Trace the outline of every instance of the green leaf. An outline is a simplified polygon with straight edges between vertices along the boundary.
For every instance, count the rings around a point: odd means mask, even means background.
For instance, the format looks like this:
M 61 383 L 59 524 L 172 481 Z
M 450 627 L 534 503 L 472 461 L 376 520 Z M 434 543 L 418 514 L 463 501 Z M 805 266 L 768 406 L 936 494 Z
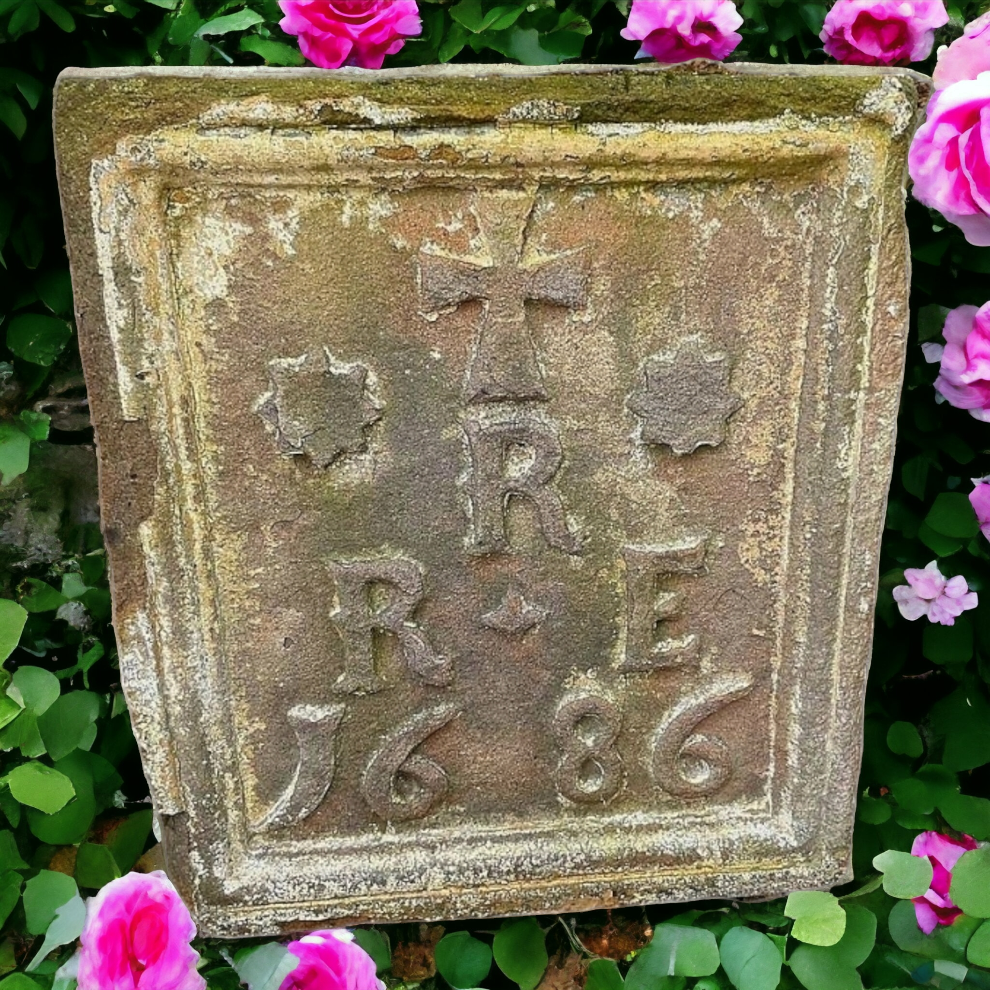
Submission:
M 902 484 L 909 493 L 920 499 L 924 498 L 926 482 L 930 464 L 930 459 L 924 455 L 918 455 L 905 462 L 901 469 Z
M 131 814 L 110 832 L 106 841 L 121 873 L 130 871 L 143 852 L 152 828 L 153 814 L 151 810 L 142 810 Z M 362 943 L 362 947 L 371 953 L 367 945 Z M 365 941 L 372 945 L 373 941 L 365 937 Z M 364 932 L 366 936 L 374 933 Z
M 885 800 L 867 795 L 862 795 L 858 801 L 857 815 L 858 819 L 868 824 L 879 825 L 889 820 L 892 812 L 890 804 Z
M 80 845 L 77 854 L 75 868 L 75 879 L 80 886 L 98 889 L 122 875 L 110 850 L 106 845 L 87 842 Z
M 981 848 L 966 852 L 960 858 L 953 869 L 950 890 L 951 899 L 965 914 L 975 918 L 990 918 L 990 848 Z
M 33 666 L 19 667 L 12 676 L 11 683 L 7 690 L 7 694 L 35 716 L 40 716 L 53 704 L 60 694 L 60 685 L 57 677 L 49 671 Z
M 14 135 L 18 140 L 22 139 L 26 131 L 27 125 L 27 119 L 22 109 L 14 98 L 4 95 L 0 95 L 0 120 Z
M 888 927 L 891 938 L 896 946 L 903 951 L 929 959 L 941 958 L 957 962 L 964 962 L 966 946 L 973 933 L 981 924 L 980 920 L 962 914 L 950 926 L 938 926 L 931 935 L 925 935 L 918 926 L 914 906 L 910 901 L 902 900 L 895 903 L 888 917 Z
M 203 22 L 198 12 L 193 0 L 183 0 L 182 4 L 169 29 L 168 38 L 169 43 L 181 47 L 189 43 Z
M 665 923 L 657 926 L 650 944 L 637 955 L 627 975 L 626 986 L 629 990 L 651 990 L 662 977 L 671 976 L 699 977 L 711 975 L 717 971 L 720 960 L 718 946 L 713 934 L 705 929 Z
M 950 695 L 933 705 L 930 716 L 933 729 L 945 739 L 943 762 L 949 769 L 959 771 L 974 769 L 990 761 L 990 707 L 980 690 L 960 687 Z
M 945 325 L 945 319 L 949 314 L 948 306 L 923 306 L 918 311 L 918 341 L 932 340 L 942 336 L 942 329 Z M 939 249 L 939 262 L 945 249 L 945 241 L 935 241 Z M 937 265 L 938 261 L 930 262 Z
M 53 0 L 34 0 L 42 11 L 64 32 L 68 33 L 74 31 L 76 26 L 73 18 L 70 13 Z
M 20 411 L 18 417 L 18 425 L 31 441 L 42 441 L 48 438 L 50 428 L 51 418 L 48 414 L 27 409 Z
M 970 539 L 979 532 L 979 523 L 967 495 L 960 492 L 943 492 L 937 496 L 924 522 L 934 531 L 944 536 L 959 539 Z
M 6 338 L 9 349 L 17 356 L 29 362 L 46 367 L 52 365 L 72 336 L 71 326 L 64 320 L 53 316 L 31 313 L 18 316 L 11 320 L 8 326 Z
M 20 899 L 23 879 L 19 873 L 11 870 L 3 872 L 0 876 L 0 926 L 3 926 Z
M 0 484 L 6 485 L 24 473 L 29 466 L 30 450 L 30 438 L 14 423 L 5 422 L 0 424 Z
M 937 532 L 926 523 L 922 522 L 917 531 L 918 538 L 939 557 L 947 557 L 957 552 L 965 545 L 966 541 L 945 536 Z
M 985 921 L 973 935 L 967 946 L 966 957 L 971 964 L 990 969 L 990 921 Z
M 61 592 L 67 599 L 72 600 L 79 598 L 90 590 L 83 580 L 82 575 L 78 572 L 73 571 L 63 574 Z
M 24 583 L 29 589 L 28 594 L 21 596 L 20 603 L 28 613 L 41 613 L 56 610 L 68 600 L 57 590 L 42 580 L 34 578 L 27 578 Z
M 595 959 L 589 964 L 585 986 L 585 990 L 623 990 L 624 980 L 615 962 L 610 959 Z
M 70 779 L 56 770 L 38 762 L 32 761 L 13 768 L 5 777 L 11 793 L 18 802 L 30 808 L 34 808 L 47 814 L 53 814 L 63 808 L 75 795 L 75 790 Z
M 549 960 L 545 944 L 545 934 L 534 917 L 505 921 L 494 937 L 493 952 L 495 961 L 504 974 L 519 985 L 522 990 L 534 990 L 546 970 Z
M 526 8 L 524 4 L 503 4 L 492 7 L 487 11 L 483 11 L 481 0 L 463 0 L 450 8 L 449 12 L 452 19 L 473 33 L 479 33 L 489 30 L 498 31 L 510 27 L 524 12 Z
M 923 656 L 937 664 L 951 664 L 964 663 L 972 658 L 974 641 L 972 625 L 966 616 L 959 616 L 952 626 L 930 623 L 925 626 L 923 634 Z
M 278 990 L 285 978 L 298 964 L 298 958 L 289 953 L 285 946 L 273 942 L 238 952 L 234 957 L 233 966 L 241 982 L 247 984 L 250 990 Z
M 269 64 L 280 66 L 299 66 L 304 64 L 305 59 L 299 50 L 283 42 L 262 38 L 256 35 L 248 35 L 241 38 L 239 45 L 241 51 L 253 52 L 261 57 Z
M 376 929 L 365 929 L 357 928 L 352 931 L 355 942 L 375 961 L 376 971 L 380 974 L 386 972 L 391 968 L 391 955 L 387 936 Z M 151 827 L 150 812 L 147 825 L 149 832 Z
M 803 945 L 796 948 L 788 961 L 793 973 L 808 990 L 861 990 L 862 982 L 856 970 L 869 957 L 876 943 L 877 920 L 875 915 L 866 908 L 856 904 L 849 904 L 844 907 L 847 921 L 842 938 L 834 945 L 827 947 L 811 945 Z
M 215 18 L 202 25 L 195 33 L 198 38 L 212 35 L 222 35 L 236 31 L 243 31 L 259 23 L 263 22 L 264 18 L 255 11 L 246 8 L 234 13 Z
M 38 276 L 35 280 L 34 287 L 43 303 L 57 316 L 68 317 L 72 315 L 73 305 L 73 295 L 69 270 L 64 268 L 49 271 Z
M 27 931 L 33 935 L 43 934 L 54 919 L 58 908 L 65 904 L 78 894 L 76 883 L 71 877 L 58 872 L 43 870 L 26 883 L 23 898 Z
M 54 814 L 46 814 L 29 808 L 27 815 L 29 827 L 36 838 L 53 845 L 69 845 L 81 842 L 90 828 L 97 809 L 92 768 L 94 758 L 81 750 L 77 750 L 55 763 L 55 769 L 69 778 L 76 792 L 76 799 Z
M 855 968 L 822 959 L 814 954 L 815 945 L 801 945 L 796 948 L 789 959 L 789 964 L 794 975 L 807 990 L 863 990 L 862 980 Z
M 913 724 L 903 721 L 897 721 L 892 724 L 887 734 L 887 744 L 891 751 L 897 754 L 916 758 L 922 755 L 924 748 L 921 737 L 917 729 Z
M 23 709 L 12 699 L 5 695 L 0 695 L 0 729 L 4 728 L 22 713 Z
M 13 832 L 9 830 L 0 830 L 0 872 L 5 872 L 11 870 L 27 869 L 28 865 L 21 856 Z
M 47 751 L 53 761 L 59 760 L 77 748 L 92 724 L 96 721 L 100 709 L 99 696 L 93 692 L 83 691 L 72 691 L 59 697 L 44 714 L 39 717 L 38 726 Z
M 978 840 L 990 840 L 990 800 L 980 797 L 958 794 L 954 794 L 939 801 L 939 810 L 952 829 L 971 835 Z
M 0 990 L 42 990 L 41 986 L 34 980 L 21 973 L 14 973 L 0 981 Z
M 890 896 L 901 899 L 908 899 L 922 896 L 931 886 L 933 875 L 933 866 L 928 858 L 894 850 L 888 850 L 873 858 L 873 867 L 883 873 L 883 888 Z
M 767 935 L 746 927 L 736 927 L 729 930 L 723 938 L 719 947 L 722 966 L 736 990 L 774 990 L 779 983 L 782 963 L 781 953 Z
M 26 967 L 27 973 L 36 970 L 51 951 L 59 946 L 73 942 L 81 935 L 86 917 L 86 907 L 82 899 L 78 894 L 56 909 L 55 915 L 46 932 L 44 942 L 32 961 Z
M 7 750 L 19 748 L 22 755 L 28 758 L 33 758 L 43 755 L 45 751 L 37 726 L 37 717 L 29 711 L 22 711 L 20 715 L 2 730 L 0 730 L 0 748 Z
M 0 661 L 7 659 L 18 645 L 20 637 L 27 619 L 27 612 L 21 605 L 9 599 L 0 598 Z
M 846 923 L 846 913 L 835 896 L 827 892 L 816 891 L 794 892 L 788 897 L 783 913 L 795 921 L 791 933 L 797 940 L 818 946 L 830 946 L 838 943 L 844 934 Z
M 493 956 L 492 949 L 485 943 L 473 937 L 466 931 L 459 931 L 444 936 L 435 947 L 435 961 L 438 972 L 455 990 L 468 990 L 479 987 L 490 971 Z

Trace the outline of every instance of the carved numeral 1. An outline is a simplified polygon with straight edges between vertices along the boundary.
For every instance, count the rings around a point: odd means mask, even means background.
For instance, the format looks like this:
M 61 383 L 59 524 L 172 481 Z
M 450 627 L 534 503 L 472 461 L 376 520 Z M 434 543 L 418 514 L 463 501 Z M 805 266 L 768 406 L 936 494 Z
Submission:
M 719 737 L 696 733 L 695 729 L 712 714 L 748 695 L 753 687 L 753 679 L 748 673 L 723 677 L 683 699 L 671 709 L 659 725 L 654 736 L 652 760 L 652 773 L 656 784 L 669 793 L 681 797 L 700 797 L 710 795 L 721 789 L 735 772 L 735 760 L 726 743 Z
M 448 778 L 442 767 L 428 757 L 412 752 L 461 713 L 453 704 L 443 704 L 414 715 L 390 734 L 369 762 L 362 778 L 361 788 L 364 799 L 375 814 L 388 821 L 400 821 L 421 818 L 444 796 L 448 787 Z
M 288 711 L 288 720 L 296 735 L 298 747 L 298 763 L 291 781 L 267 814 L 251 826 L 257 831 L 279 828 L 298 823 L 313 813 L 321 804 L 333 782 L 336 758 L 335 745 L 337 732 L 345 712 L 344 705 L 319 706 L 298 704 Z
M 663 623 L 679 614 L 682 596 L 678 593 L 659 589 L 660 582 L 666 576 L 699 574 L 704 571 L 705 549 L 703 540 L 699 539 L 682 546 L 665 548 L 627 546 L 622 549 L 626 578 L 626 646 L 617 670 L 624 673 L 649 671 L 683 665 L 697 657 L 698 637 L 693 633 L 680 637 L 671 637 L 662 635 Z
M 615 796 L 622 783 L 622 762 L 615 744 L 621 727 L 621 715 L 616 705 L 602 697 L 579 695 L 563 699 L 554 718 L 554 732 L 563 752 L 556 776 L 558 790 L 568 800 L 583 803 L 605 803 Z

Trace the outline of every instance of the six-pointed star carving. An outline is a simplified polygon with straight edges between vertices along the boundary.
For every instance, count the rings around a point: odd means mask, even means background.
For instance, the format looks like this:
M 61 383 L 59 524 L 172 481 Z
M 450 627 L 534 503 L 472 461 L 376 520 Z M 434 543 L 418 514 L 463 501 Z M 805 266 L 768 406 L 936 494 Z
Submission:
M 628 408 L 641 419 L 641 438 L 644 443 L 668 445 L 675 454 L 687 454 L 704 445 L 716 446 L 724 440 L 727 419 L 742 406 L 742 401 L 729 391 L 730 361 L 724 354 L 706 354 L 698 337 L 688 337 L 674 354 L 652 355 L 642 365 L 644 384 L 631 393 L 627 401 Z
M 545 608 L 528 603 L 518 588 L 509 587 L 498 607 L 482 616 L 481 623 L 487 627 L 511 635 L 523 633 L 540 624 L 549 614 Z
M 260 398 L 256 410 L 274 434 L 278 449 L 288 455 L 307 455 L 318 468 L 326 468 L 346 454 L 359 453 L 367 448 L 367 429 L 380 418 L 382 408 L 369 389 L 370 368 L 360 363 L 341 364 L 325 349 L 314 354 L 305 354 L 297 358 L 274 359 L 267 364 L 272 389 Z

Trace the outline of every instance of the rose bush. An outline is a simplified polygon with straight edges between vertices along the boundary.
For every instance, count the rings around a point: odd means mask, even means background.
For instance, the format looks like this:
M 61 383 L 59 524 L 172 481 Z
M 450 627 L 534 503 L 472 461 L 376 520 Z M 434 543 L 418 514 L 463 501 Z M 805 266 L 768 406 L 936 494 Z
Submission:
M 912 898 L 919 927 L 927 934 L 931 934 L 938 925 L 951 925 L 963 912 L 951 901 L 950 890 L 952 868 L 964 853 L 977 848 L 977 843 L 971 836 L 963 834 L 958 839 L 933 831 L 926 831 L 918 835 L 913 842 L 911 853 L 915 856 L 928 858 L 933 868 L 933 878 L 929 889 L 923 896 Z
M 990 71 L 990 11 L 967 25 L 962 36 L 938 53 L 938 61 L 933 73 L 933 77 L 936 89 L 943 89 L 956 82 L 968 79 L 975 79 L 981 72 Z
M 952 223 L 958 225 L 971 245 L 990 246 L 990 72 L 983 72 L 974 79 L 964 79 L 936 92 L 928 104 L 926 120 L 914 137 L 909 156 L 909 171 L 914 184 L 914 196 L 922 203 L 939 211 Z
M 298 36 L 301 53 L 315 65 L 324 68 L 338 68 L 345 65 L 374 69 L 381 68 L 386 55 L 394 54 L 402 48 L 406 39 L 422 32 L 417 0 L 278 0 L 284 15 L 279 25 L 285 33 Z
M 926 616 L 931 622 L 951 627 L 962 612 L 978 607 L 978 595 L 970 591 L 965 577 L 957 576 L 946 579 L 939 569 L 937 561 L 932 561 L 924 569 L 914 568 L 905 569 L 904 575 L 908 583 L 893 588 L 893 596 L 903 617 L 911 621 Z
M 925 59 L 931 53 L 935 30 L 948 22 L 948 14 L 942 0 L 837 0 L 826 16 L 820 36 L 827 54 L 841 63 L 859 65 L 905 65 Z
M 954 407 L 967 410 L 971 416 L 984 422 L 990 421 L 990 302 L 979 308 L 971 305 L 959 306 L 948 313 L 943 328 L 944 346 L 928 341 L 923 346 L 926 358 L 930 362 L 940 362 L 940 370 L 934 385 L 937 393 Z
M 643 42 L 637 57 L 651 57 L 660 62 L 677 63 L 696 58 L 723 60 L 737 47 L 743 38 L 736 30 L 744 23 L 734 3 L 729 0 L 634 0 L 626 27 L 620 32 L 624 38 Z
M 985 538 L 990 539 L 990 482 L 986 479 L 973 479 L 974 489 L 968 496 L 977 518 L 981 531 Z
M 189 944 L 197 931 L 187 909 L 164 873 L 158 871 L 148 874 L 130 873 L 106 885 L 89 901 L 78 963 L 78 990 L 204 990 L 207 981 L 195 969 L 200 956 Z
M 353 934 L 345 929 L 317 931 L 289 944 L 288 951 L 299 959 L 299 963 L 280 985 L 280 990 L 384 990 L 384 984 L 377 978 L 375 965 L 371 958 L 354 940 Z

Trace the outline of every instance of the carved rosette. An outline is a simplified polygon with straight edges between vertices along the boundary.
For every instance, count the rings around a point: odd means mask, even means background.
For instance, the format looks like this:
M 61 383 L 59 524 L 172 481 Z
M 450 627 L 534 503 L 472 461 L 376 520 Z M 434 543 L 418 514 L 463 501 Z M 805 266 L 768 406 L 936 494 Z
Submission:
M 627 401 L 628 408 L 641 420 L 640 438 L 644 444 L 666 445 L 677 455 L 688 454 L 702 446 L 716 446 L 724 440 L 727 421 L 742 405 L 742 401 L 730 391 L 730 360 L 723 354 L 708 354 L 698 337 L 689 337 L 671 354 L 658 354 L 647 358 L 642 367 L 643 384 L 631 393 Z
M 369 429 L 382 415 L 382 404 L 373 393 L 374 375 L 368 367 L 360 363 L 345 364 L 337 361 L 327 348 L 306 354 L 296 358 L 281 358 L 270 361 L 267 367 L 272 388 L 260 398 L 255 408 L 274 438 L 278 450 L 289 456 L 307 456 L 318 469 L 325 469 L 343 457 L 367 451 Z

